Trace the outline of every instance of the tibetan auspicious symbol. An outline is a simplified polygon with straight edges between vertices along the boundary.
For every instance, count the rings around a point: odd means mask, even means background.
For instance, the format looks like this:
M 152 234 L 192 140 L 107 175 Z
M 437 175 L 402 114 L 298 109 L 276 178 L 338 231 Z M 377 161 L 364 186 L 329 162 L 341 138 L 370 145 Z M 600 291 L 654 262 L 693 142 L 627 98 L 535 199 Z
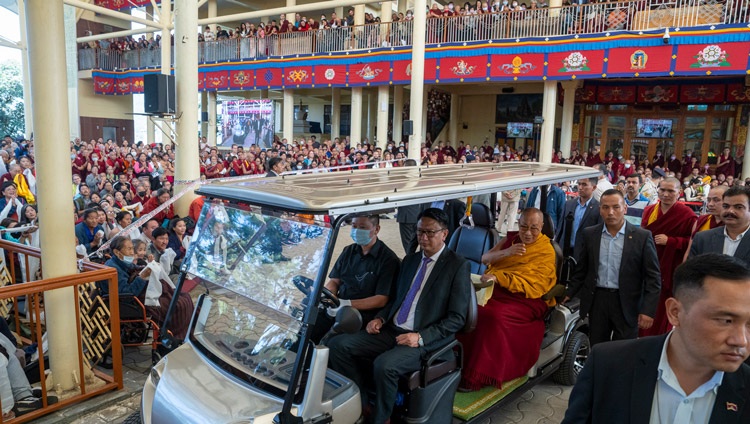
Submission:
M 363 79 L 366 80 L 371 80 L 377 77 L 382 71 L 383 70 L 379 69 L 372 70 L 368 64 L 364 68 L 357 72 L 355 73 L 358 75 Z
M 247 85 L 250 83 L 250 76 L 243 71 L 239 71 L 241 72 L 236 73 L 233 78 L 233 84 L 236 85 L 242 86 Z
M 659 85 L 657 85 L 652 88 L 647 88 L 643 93 L 643 101 L 650 103 L 657 103 L 674 101 L 676 97 L 676 94 L 673 89 L 669 88 L 664 88 Z
M 269 68 L 264 74 L 264 78 L 267 83 L 270 83 L 273 79 L 273 73 Z
M 536 68 L 531 62 L 524 63 L 520 56 L 515 56 L 510 64 L 504 64 L 498 68 L 506 74 L 525 74 Z
M 206 83 L 207 87 L 210 87 L 215 88 L 224 85 L 224 81 L 225 77 L 226 76 L 216 77 L 211 76 L 213 77 L 208 77 Z
M 452 67 L 451 69 L 454 74 L 458 76 L 467 76 L 472 75 L 477 66 L 470 66 L 463 60 L 458 61 L 456 66 Z
M 306 70 L 290 70 L 288 73 L 288 79 L 292 82 L 293 82 L 297 83 L 306 81 L 308 77 L 308 74 Z
M 130 89 L 130 82 L 128 81 L 124 81 L 124 80 L 117 83 L 117 87 L 118 91 L 123 92 L 128 92 Z
M 708 45 L 694 56 L 697 61 L 689 66 L 692 68 L 721 67 L 731 66 L 731 64 L 727 61 L 728 55 L 726 51 L 721 49 L 721 47 L 717 45 Z
M 143 79 L 137 79 L 137 81 L 134 77 L 134 81 L 132 83 L 133 90 L 137 91 L 139 90 L 143 90 L 143 86 L 144 84 Z
M 573 52 L 564 59 L 563 60 L 563 66 L 558 72 L 569 72 L 586 71 L 590 71 L 590 69 L 587 65 L 589 60 L 579 52 Z
M 333 80 L 335 77 L 336 73 L 333 68 L 329 68 L 325 70 L 324 75 L 325 79 L 329 81 Z
M 96 82 L 97 85 L 101 90 L 106 91 L 109 87 L 111 84 L 112 83 L 108 80 L 100 80 Z
M 631 69 L 636 70 L 641 70 L 646 68 L 646 64 L 648 60 L 648 55 L 642 50 L 635 50 L 630 58 Z

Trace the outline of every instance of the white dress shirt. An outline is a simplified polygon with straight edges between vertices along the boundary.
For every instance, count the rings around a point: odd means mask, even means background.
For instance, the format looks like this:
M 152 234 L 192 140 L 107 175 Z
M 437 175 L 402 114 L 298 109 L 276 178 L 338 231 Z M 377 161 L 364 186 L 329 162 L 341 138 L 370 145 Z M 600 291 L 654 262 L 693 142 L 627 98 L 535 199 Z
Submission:
M 743 238 L 750 228 L 749 225 L 743 232 L 738 235 L 736 239 L 732 239 L 727 232 L 726 227 L 724 227 L 724 237 L 723 254 L 731 256 L 735 255 L 737 249 Z
M 393 322 L 396 326 L 409 331 L 414 331 L 414 326 L 415 312 L 422 292 L 427 282 L 435 264 L 445 248 L 445 243 L 442 248 L 436 253 L 430 257 L 431 261 L 426 265 L 425 274 L 421 285 L 411 305 L 409 313 L 405 322 L 400 325 L 396 321 L 399 314 L 400 308 L 399 309 L 394 316 Z M 413 278 L 410 287 L 414 284 L 418 271 Z

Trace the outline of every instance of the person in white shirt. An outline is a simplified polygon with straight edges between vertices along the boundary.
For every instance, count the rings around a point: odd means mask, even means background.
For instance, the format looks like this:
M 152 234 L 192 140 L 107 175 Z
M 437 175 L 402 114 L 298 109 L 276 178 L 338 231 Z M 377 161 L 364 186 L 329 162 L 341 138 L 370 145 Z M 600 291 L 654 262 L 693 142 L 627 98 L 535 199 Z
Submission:
M 601 164 L 596 167 L 600 172 L 600 176 L 593 194 L 593 198 L 599 203 L 602 193 L 606 191 L 614 188 L 614 187 L 607 177 L 608 171 L 606 165 Z

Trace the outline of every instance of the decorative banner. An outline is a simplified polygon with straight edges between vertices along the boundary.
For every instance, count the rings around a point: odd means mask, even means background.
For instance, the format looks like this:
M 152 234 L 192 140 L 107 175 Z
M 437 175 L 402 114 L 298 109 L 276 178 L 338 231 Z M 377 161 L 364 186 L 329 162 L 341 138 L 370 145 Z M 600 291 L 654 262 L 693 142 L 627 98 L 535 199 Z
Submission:
M 151 5 L 151 0 L 95 0 L 94 4 L 98 6 L 103 7 L 108 9 L 117 10 L 134 7 L 140 7 L 148 5 Z M 155 0 L 157 4 L 161 4 L 161 0 Z
M 198 90 L 201 91 L 205 91 L 205 73 L 199 71 L 198 86 Z
M 431 84 L 436 82 L 437 76 L 437 59 L 431 58 L 433 59 L 426 59 L 424 62 L 424 76 L 425 82 Z
M 726 101 L 729 103 L 750 103 L 750 88 L 743 83 L 734 83 L 730 84 L 727 84 L 726 91 Z
M 677 103 L 679 99 L 678 96 L 678 85 L 665 85 L 643 86 L 639 85 L 638 88 L 637 102 L 640 103 L 656 104 L 663 103 Z
M 229 77 L 227 71 L 216 71 L 212 72 L 205 72 L 205 86 L 207 91 L 213 91 L 225 89 L 229 88 Z
M 548 53 L 547 77 L 555 79 L 574 79 L 577 77 L 585 75 L 596 75 L 600 76 L 603 72 L 604 54 L 604 50 L 588 50 L 584 51 Z
M 124 78 L 116 81 L 115 86 L 115 91 L 117 95 L 130 94 L 131 92 L 131 78 Z
M 254 78 L 254 71 L 250 70 L 232 70 L 229 74 L 229 87 L 232 89 L 242 89 L 246 88 L 249 89 L 255 86 Z
M 115 87 L 115 82 L 114 78 L 110 77 L 95 76 L 94 78 L 95 92 L 101 94 L 114 94 Z
M 141 76 L 137 77 L 132 77 L 131 80 L 132 81 L 131 86 L 131 93 L 135 94 L 138 93 L 143 93 L 144 91 L 144 85 L 143 78 L 144 77 Z
M 311 86 L 313 83 L 313 66 L 295 66 L 293 67 L 288 67 L 284 68 L 284 82 L 285 86 Z
M 487 72 L 487 55 L 478 55 L 480 56 L 456 57 L 451 57 L 441 58 L 440 69 L 438 73 L 439 80 L 444 81 L 485 80 Z
M 392 79 L 394 83 L 411 82 L 411 60 L 400 60 L 398 61 L 394 61 L 392 65 L 393 73 L 393 77 Z
M 689 85 L 685 84 L 680 86 L 680 103 L 723 103 L 725 99 L 726 84 L 707 84 Z
M 636 100 L 636 86 L 631 85 L 619 86 L 615 86 L 599 85 L 597 91 L 597 103 L 604 104 L 623 104 L 634 103 Z
M 349 66 L 349 71 L 348 80 L 350 85 L 358 85 L 382 82 L 386 82 L 390 80 L 390 66 L 389 62 L 382 62 L 378 63 L 358 64 Z
M 575 101 L 578 103 L 585 103 L 594 102 L 597 97 L 597 90 L 598 86 L 592 85 L 585 85 L 577 89 L 575 93 Z
M 713 73 L 729 73 L 726 71 L 745 71 L 748 61 L 748 54 L 750 51 L 750 43 L 721 43 L 717 44 L 693 45 L 679 45 L 675 67 L 675 71 L 683 73 L 687 72 L 711 75 Z
M 643 47 L 617 48 L 609 49 L 607 71 L 607 76 L 624 76 L 643 75 L 651 73 L 656 73 L 667 74 L 671 66 L 673 46 Z
M 347 79 L 346 72 L 346 65 L 316 65 L 314 68 L 314 74 L 313 81 L 316 86 L 321 86 L 342 85 L 346 84 Z
M 259 88 L 265 86 L 275 88 L 281 87 L 283 84 L 283 77 L 282 79 L 283 70 L 279 68 L 266 68 L 264 69 L 258 69 L 256 72 L 256 84 Z
M 544 74 L 544 54 L 520 54 L 516 55 L 492 55 L 490 61 L 490 77 L 494 80 L 500 80 L 507 79 L 511 80 L 522 79 L 537 79 Z

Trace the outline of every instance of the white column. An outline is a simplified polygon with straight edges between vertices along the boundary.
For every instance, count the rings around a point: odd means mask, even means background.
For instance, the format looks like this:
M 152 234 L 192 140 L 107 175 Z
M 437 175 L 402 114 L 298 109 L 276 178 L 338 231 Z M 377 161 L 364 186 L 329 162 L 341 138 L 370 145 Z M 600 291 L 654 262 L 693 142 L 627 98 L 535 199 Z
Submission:
M 154 122 L 149 118 L 151 117 L 146 117 L 147 130 L 146 133 L 146 140 L 142 140 L 146 143 L 149 143 L 156 142 L 156 139 L 155 134 L 156 128 Z M 162 142 L 166 142 L 168 141 L 164 139 L 166 138 L 162 138 Z M 137 140 L 132 140 L 133 142 Z
M 207 9 L 207 17 L 216 17 L 217 15 L 217 0 L 208 0 Z M 217 30 L 217 25 L 215 24 L 210 24 L 211 31 L 215 34 Z
M 33 110 L 32 103 L 30 82 L 29 69 L 28 44 L 26 32 L 25 0 L 17 0 L 20 33 L 21 55 L 21 63 L 23 83 L 24 113 L 24 131 L 25 137 L 30 138 L 33 129 L 32 110 Z
M 384 148 L 388 142 L 388 127 L 389 97 L 389 85 L 378 86 L 377 105 L 377 112 L 376 135 L 377 142 L 378 147 Z
M 557 82 L 548 80 L 544 82 L 543 99 L 543 114 L 544 121 L 541 127 L 541 139 L 540 139 L 538 155 L 540 163 L 551 163 L 553 154 L 555 125 L 555 118 L 557 103 Z
M 212 91 L 208 92 L 207 101 L 208 122 L 207 129 L 207 142 L 209 146 L 217 146 L 217 91 Z
M 744 150 L 744 154 L 742 171 L 741 178 L 744 179 L 750 177 L 750 129 L 749 127 L 747 133 L 746 131 L 746 136 Z
M 66 5 L 64 7 L 65 33 L 66 63 L 67 79 L 68 101 L 68 117 L 70 136 L 70 140 L 81 136 L 80 127 L 80 119 L 78 103 L 78 62 L 77 58 L 78 44 L 76 40 L 76 8 Z
M 563 157 L 567 158 L 570 157 L 572 140 L 572 130 L 574 118 L 575 102 L 575 94 L 576 90 L 579 86 L 579 81 L 565 81 L 561 83 L 564 93 L 562 115 L 560 149 L 562 151 Z
M 393 101 L 394 105 L 393 120 L 393 139 L 397 145 L 402 141 L 403 137 L 403 125 L 402 127 L 403 120 L 404 92 L 404 86 L 400 85 L 396 85 L 394 88 Z
M 451 103 L 449 127 L 449 138 L 448 143 L 452 146 L 458 146 L 458 130 L 461 125 L 460 118 L 461 99 L 459 95 L 455 93 L 451 93 Z
M 161 58 L 161 73 L 168 75 L 171 71 L 171 33 L 169 29 L 166 28 L 162 30 L 160 46 Z M 171 3 L 170 1 L 162 1 L 161 5 L 160 22 L 170 23 L 172 22 Z M 196 86 L 197 88 L 197 81 Z
M 340 136 L 341 109 L 341 88 L 332 88 L 332 94 L 331 117 L 331 140 L 332 140 Z
M 372 90 L 368 90 L 367 97 L 368 104 L 367 109 L 367 136 L 368 140 L 372 143 L 375 137 L 375 133 L 377 110 L 378 106 L 377 103 L 378 97 L 377 93 Z
M 397 9 L 399 13 L 401 13 L 406 14 L 407 8 L 407 0 L 398 0 Z
M 283 89 L 283 127 L 282 132 L 283 138 L 287 139 L 288 142 L 292 142 L 294 135 L 294 89 Z
M 176 114 L 179 118 L 176 127 L 177 139 L 175 167 L 175 181 L 189 181 L 198 180 L 200 176 L 198 149 L 198 96 L 197 92 L 198 82 L 198 50 L 197 29 L 198 12 L 194 0 L 175 0 L 175 58 L 176 82 Z M 193 192 L 189 192 L 176 202 L 175 212 L 181 216 L 187 216 L 189 205 L 196 196 Z M 183 184 L 178 184 L 175 188 L 176 193 L 182 190 Z
M 392 21 L 393 5 L 392 1 L 383 1 L 381 4 L 380 19 L 384 24 L 380 25 L 381 43 L 388 40 L 390 23 Z
M 200 92 L 201 98 L 200 108 L 201 114 L 201 136 L 207 136 L 208 130 L 208 121 L 203 121 L 203 114 L 208 114 L 207 103 L 208 105 L 208 92 L 204 91 Z
M 413 32 L 413 41 L 411 71 L 410 114 L 410 118 L 413 122 L 414 132 L 410 139 L 408 157 L 420 163 L 420 155 L 421 145 L 424 140 L 424 133 L 425 129 L 422 120 L 423 110 L 426 106 L 423 96 L 426 91 L 424 85 L 425 34 L 426 30 L 426 0 L 415 0 L 414 5 L 414 10 L 417 11 L 414 15 Z
M 44 277 L 48 279 L 77 274 L 74 229 L 69 215 L 59 211 L 71 211 L 73 207 L 70 191 L 59 189 L 72 179 L 68 140 L 60 140 L 69 134 L 65 40 L 63 1 L 27 0 L 25 27 L 27 31 L 29 63 L 35 134 L 37 175 L 37 195 L 40 219 L 45 223 L 38 229 L 42 246 L 41 259 L 44 266 Z M 54 380 L 64 390 L 74 389 L 76 385 L 73 375 L 79 372 L 78 346 L 75 340 L 79 325 L 76 318 L 75 290 L 71 287 L 48 292 L 44 295 L 50 363 Z
M 351 110 L 350 133 L 350 140 L 353 146 L 362 142 L 362 120 L 363 100 L 362 87 L 353 87 L 351 90 Z

